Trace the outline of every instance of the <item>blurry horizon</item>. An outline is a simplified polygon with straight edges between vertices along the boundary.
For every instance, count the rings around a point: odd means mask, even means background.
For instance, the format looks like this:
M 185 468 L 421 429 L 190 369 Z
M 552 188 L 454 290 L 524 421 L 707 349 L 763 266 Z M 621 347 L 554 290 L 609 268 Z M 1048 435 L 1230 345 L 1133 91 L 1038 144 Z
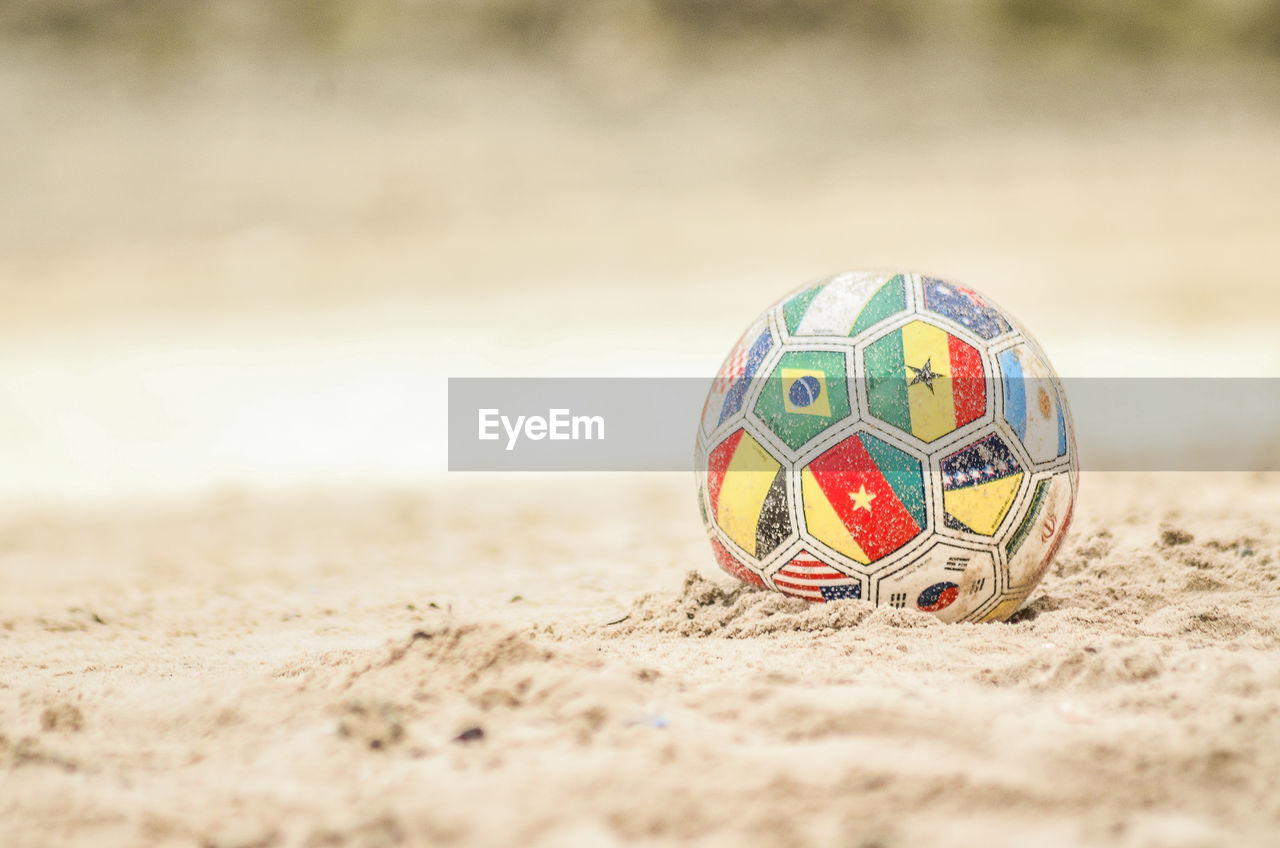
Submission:
M 412 484 L 440 468 L 445 376 L 601 373 L 707 376 L 753 316 L 791 287 L 846 268 L 903 268 L 941 275 L 985 291 L 1030 326 L 1064 375 L 1280 375 L 1280 354 L 1262 345 L 1280 314 L 1280 156 L 1280 13 L 1274 3 L 1194 0 L 1173 4 L 1000 0 L 925 2 L 658 0 L 590 6 L 538 0 L 165 3 L 148 0 L 14 0 L 0 14 L 0 297 L 0 470 L 6 499 L 204 490 L 210 486 Z

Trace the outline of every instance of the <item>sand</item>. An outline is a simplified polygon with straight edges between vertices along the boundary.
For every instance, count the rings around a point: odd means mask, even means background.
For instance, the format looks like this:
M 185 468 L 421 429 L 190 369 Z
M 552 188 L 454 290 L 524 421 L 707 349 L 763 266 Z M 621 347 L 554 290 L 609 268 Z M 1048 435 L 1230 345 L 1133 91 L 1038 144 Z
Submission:
M 444 475 L 443 396 L 446 376 L 709 375 L 758 310 L 801 281 L 848 267 L 912 267 L 976 285 L 1032 327 L 1063 376 L 1276 375 L 1280 194 L 1273 64 L 1222 70 L 1149 61 L 1112 65 L 1057 50 L 1004 57 L 946 51 L 865 56 L 840 43 L 797 43 L 726 58 L 689 77 L 621 40 L 562 57 L 571 67 L 482 58 L 465 68 L 336 56 L 212 55 L 204 65 L 79 62 L 32 47 L 0 50 L 0 115 L 9 118 L 0 178 L 0 396 L 0 846 L 567 846 L 1273 845 L 1280 841 L 1280 482 L 1275 476 L 1084 474 L 1073 532 L 1027 608 L 1007 624 L 945 626 L 924 615 L 848 602 L 821 607 L 741 588 L 716 570 L 699 522 L 690 475 Z
M 1278 481 L 1259 475 L 1093 475 L 1084 475 L 1079 516 L 1063 554 L 1011 624 L 943 625 L 927 615 L 848 602 L 820 606 L 740 587 L 716 571 L 697 529 L 691 485 L 684 475 L 566 477 L 536 485 L 491 477 L 426 491 L 263 498 L 236 494 L 178 505 L 7 513 L 0 534 L 0 845 L 283 845 L 918 845 L 923 844 L 1266 845 L 1280 837 L 1280 546 Z

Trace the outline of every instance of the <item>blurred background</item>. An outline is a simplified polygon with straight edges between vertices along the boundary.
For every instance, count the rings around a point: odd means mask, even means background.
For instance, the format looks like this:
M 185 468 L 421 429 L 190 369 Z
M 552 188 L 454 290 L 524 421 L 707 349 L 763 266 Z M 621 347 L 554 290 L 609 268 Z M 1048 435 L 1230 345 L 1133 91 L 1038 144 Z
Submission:
M 1280 284 L 1280 3 L 1257 0 L 860 0 L 624 0 L 595 4 L 531 0 L 232 0 L 209 4 L 136 0 L 6 0 L 0 21 L 0 499 L 21 503 L 161 498 L 216 489 L 424 485 L 443 474 L 446 376 L 620 374 L 711 376 L 734 339 L 764 306 L 800 282 L 849 267 L 904 267 L 953 278 L 987 292 L 1033 328 L 1063 374 L 1279 376 Z

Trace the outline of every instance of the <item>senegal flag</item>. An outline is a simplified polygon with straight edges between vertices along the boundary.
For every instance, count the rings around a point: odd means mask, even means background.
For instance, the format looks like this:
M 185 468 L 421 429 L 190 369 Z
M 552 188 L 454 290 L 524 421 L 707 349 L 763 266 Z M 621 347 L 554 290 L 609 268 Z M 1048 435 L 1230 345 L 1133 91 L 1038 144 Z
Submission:
M 735 542 L 750 554 L 758 558 L 765 557 L 792 533 L 787 505 L 785 468 L 753 438 L 740 428 L 714 450 L 709 457 L 708 478 L 708 494 L 710 509 L 717 525 Z
M 804 469 L 801 476 L 801 490 L 806 526 L 811 534 L 837 551 L 863 564 L 870 564 L 900 548 L 917 535 L 926 524 L 922 472 L 918 460 L 871 436 L 861 434 L 852 436 L 819 456 Z
M 981 417 L 986 407 L 986 389 L 982 362 L 977 350 L 939 327 L 920 321 L 915 321 L 870 345 L 865 356 L 869 409 L 872 415 L 926 442 L 931 442 Z

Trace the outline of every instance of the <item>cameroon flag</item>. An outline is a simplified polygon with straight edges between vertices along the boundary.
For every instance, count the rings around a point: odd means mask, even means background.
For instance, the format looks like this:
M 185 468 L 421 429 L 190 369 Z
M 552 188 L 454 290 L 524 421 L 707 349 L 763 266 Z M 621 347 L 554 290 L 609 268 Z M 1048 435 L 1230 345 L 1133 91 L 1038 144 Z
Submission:
M 918 534 L 926 524 L 922 471 L 918 461 L 872 436 L 861 434 L 852 436 L 819 456 L 804 469 L 801 476 L 802 499 L 806 524 L 810 533 L 837 551 L 863 564 L 869 564 L 899 549 Z
M 978 350 L 939 327 L 920 321 L 916 321 L 869 345 L 865 356 L 869 409 L 874 416 L 926 442 L 931 442 L 981 417 L 986 407 L 986 391 L 983 367 Z
M 711 512 L 718 526 L 735 542 L 753 556 L 761 558 L 766 556 L 792 533 L 787 504 L 785 468 L 753 438 L 740 428 L 714 450 L 709 457 L 708 490 Z

